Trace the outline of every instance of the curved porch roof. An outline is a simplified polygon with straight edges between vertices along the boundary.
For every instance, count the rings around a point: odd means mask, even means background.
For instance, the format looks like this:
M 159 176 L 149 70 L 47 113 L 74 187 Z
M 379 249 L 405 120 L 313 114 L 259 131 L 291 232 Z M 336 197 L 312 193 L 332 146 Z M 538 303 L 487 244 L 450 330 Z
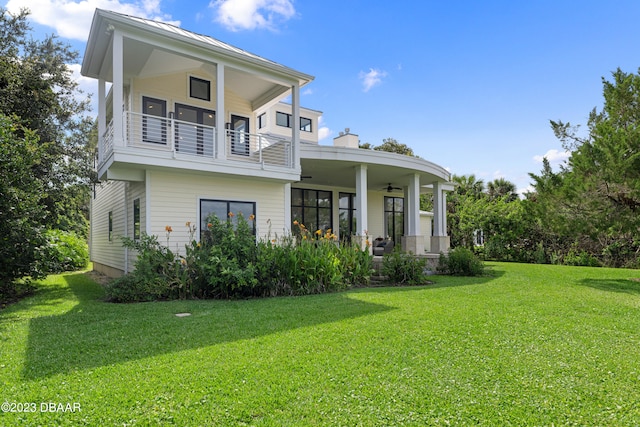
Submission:
M 430 193 L 432 189 L 424 187 L 437 182 L 446 183 L 450 181 L 450 173 L 441 166 L 421 158 L 402 155 L 388 152 L 354 148 L 305 144 L 301 144 L 300 151 L 301 173 L 305 184 L 310 184 L 343 187 L 356 187 L 356 166 L 367 165 L 367 187 L 369 191 L 382 191 L 390 184 L 394 187 L 403 187 L 407 185 L 409 178 L 419 174 L 422 193 Z

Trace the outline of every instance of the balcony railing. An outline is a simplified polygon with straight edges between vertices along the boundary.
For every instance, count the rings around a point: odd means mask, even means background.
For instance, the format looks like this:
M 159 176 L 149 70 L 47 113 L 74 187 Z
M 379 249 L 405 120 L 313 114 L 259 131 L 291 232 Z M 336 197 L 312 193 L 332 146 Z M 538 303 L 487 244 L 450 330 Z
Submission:
M 221 160 L 222 157 L 216 139 L 216 127 L 209 126 L 173 119 L 131 112 L 124 112 L 124 147 L 139 148 L 173 153 L 174 157 L 195 156 L 200 159 Z M 225 130 L 226 161 L 237 161 L 284 168 L 293 168 L 291 141 L 277 136 L 253 134 L 232 130 Z M 101 139 L 98 152 L 98 164 L 101 165 L 114 149 L 114 129 L 113 120 L 107 125 L 106 131 Z

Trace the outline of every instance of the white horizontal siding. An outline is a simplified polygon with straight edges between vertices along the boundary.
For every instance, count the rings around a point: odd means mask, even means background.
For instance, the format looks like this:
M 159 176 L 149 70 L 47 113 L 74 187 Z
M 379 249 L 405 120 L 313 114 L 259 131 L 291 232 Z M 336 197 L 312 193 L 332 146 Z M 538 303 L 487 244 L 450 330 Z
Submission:
M 125 220 L 126 214 L 124 201 L 125 197 L 126 183 L 122 182 L 110 181 L 112 182 L 104 182 L 96 185 L 95 194 L 91 201 L 91 260 L 117 269 L 124 270 L 125 266 L 124 257 L 125 250 L 122 246 L 121 237 L 125 235 Z M 108 235 L 108 216 L 110 211 L 112 212 L 113 224 L 113 239 L 109 242 Z
M 158 236 L 161 243 L 167 243 L 165 227 L 170 226 L 173 230 L 169 237 L 169 245 L 172 250 L 178 249 L 182 253 L 185 245 L 190 240 L 186 223 L 189 222 L 199 227 L 199 199 L 207 199 L 250 202 L 256 202 L 256 223 L 258 238 L 265 238 L 271 233 L 272 238 L 275 234 L 282 235 L 287 225 L 284 218 L 285 184 L 279 182 L 217 176 L 179 172 L 153 171 L 148 173 L 150 189 L 150 229 L 147 233 Z

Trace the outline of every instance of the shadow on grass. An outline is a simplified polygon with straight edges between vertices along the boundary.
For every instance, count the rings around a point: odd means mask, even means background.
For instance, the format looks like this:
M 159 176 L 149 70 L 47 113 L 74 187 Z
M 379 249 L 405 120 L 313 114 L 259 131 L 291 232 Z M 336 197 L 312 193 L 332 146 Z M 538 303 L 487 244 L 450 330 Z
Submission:
M 340 293 L 301 297 L 292 297 L 231 301 L 181 301 L 129 304 L 114 304 L 101 301 L 102 289 L 83 274 L 65 276 L 69 290 L 67 298 L 77 298 L 77 305 L 64 314 L 38 317 L 30 319 L 28 340 L 23 378 L 31 380 L 74 371 L 106 366 L 149 357 L 253 338 L 290 330 L 359 317 L 391 310 L 388 306 L 360 301 Z M 175 313 L 190 312 L 189 317 L 176 317 Z
M 432 283 L 421 285 L 406 285 L 402 284 L 398 285 L 389 284 L 373 287 L 365 287 L 356 289 L 352 292 L 399 292 L 410 291 L 418 289 L 432 289 L 479 285 L 487 283 L 503 276 L 505 272 L 501 270 L 487 269 L 486 274 L 482 276 L 472 277 L 441 275 L 433 275 L 428 278 Z
M 578 282 L 579 285 L 585 286 L 604 291 L 624 293 L 635 295 L 640 295 L 640 279 L 633 280 L 631 279 L 583 279 Z

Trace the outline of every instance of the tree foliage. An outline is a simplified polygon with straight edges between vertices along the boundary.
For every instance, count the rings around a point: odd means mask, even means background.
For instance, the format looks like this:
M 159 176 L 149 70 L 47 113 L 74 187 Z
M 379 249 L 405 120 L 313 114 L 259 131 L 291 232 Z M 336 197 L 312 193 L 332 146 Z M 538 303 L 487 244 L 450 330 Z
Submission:
M 0 7 L 0 113 L 2 124 L 0 151 L 2 158 L 2 183 L 0 223 L 4 227 L 0 253 L 16 255 L 3 257 L 1 277 L 9 281 L 28 274 L 38 274 L 37 256 L 43 229 L 57 229 L 72 231 L 86 238 L 87 228 L 89 186 L 92 176 L 92 152 L 89 135 L 94 128 L 93 121 L 83 115 L 88 110 L 88 98 L 82 99 L 82 95 L 68 65 L 77 61 L 78 55 L 54 36 L 49 36 L 40 41 L 31 37 L 27 10 L 14 16 Z
M 369 143 L 360 144 L 360 148 L 365 149 L 372 149 L 378 151 L 383 151 L 405 155 L 413 157 L 419 157 L 414 154 L 413 149 L 406 145 L 401 143 L 393 138 L 384 138 L 382 144 L 377 146 L 373 146 Z

